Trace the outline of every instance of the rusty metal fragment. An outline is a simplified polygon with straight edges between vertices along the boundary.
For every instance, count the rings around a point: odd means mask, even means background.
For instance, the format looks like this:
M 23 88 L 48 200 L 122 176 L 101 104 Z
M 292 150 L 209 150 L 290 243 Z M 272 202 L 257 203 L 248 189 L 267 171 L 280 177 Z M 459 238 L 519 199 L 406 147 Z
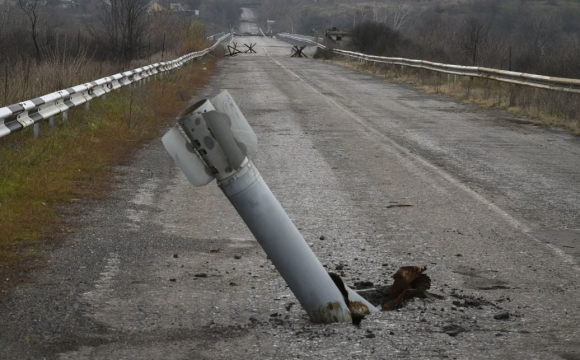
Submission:
M 435 297 L 427 291 L 431 286 L 431 280 L 424 272 L 428 269 L 424 266 L 406 266 L 400 268 L 393 276 L 394 282 L 392 286 L 376 287 L 372 289 L 359 290 L 358 293 L 372 304 L 381 307 L 381 311 L 390 311 L 400 308 L 407 300 L 418 297 L 422 298 Z
M 362 320 L 365 316 L 380 310 L 364 298 L 344 284 L 342 277 L 334 273 L 329 273 L 331 278 L 343 296 L 345 302 L 348 307 L 352 319 L 352 323 L 356 325 L 360 324 Z

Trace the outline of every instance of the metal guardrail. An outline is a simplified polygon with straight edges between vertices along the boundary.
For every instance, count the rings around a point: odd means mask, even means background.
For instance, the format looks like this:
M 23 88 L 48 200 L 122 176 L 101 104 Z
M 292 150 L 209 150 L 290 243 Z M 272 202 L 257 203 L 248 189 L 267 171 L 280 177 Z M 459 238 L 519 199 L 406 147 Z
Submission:
M 66 116 L 68 109 L 88 102 L 98 97 L 105 95 L 111 91 L 157 74 L 175 69 L 194 59 L 206 55 L 232 34 L 226 34 L 219 38 L 214 45 L 204 50 L 187 54 L 171 61 L 157 63 L 99 79 L 94 81 L 55 92 L 30 100 L 0 108 L 0 138 L 16 132 L 62 113 Z
M 279 37 L 296 41 L 318 47 L 336 54 L 352 57 L 365 61 L 405 66 L 424 69 L 442 73 L 465 76 L 476 77 L 514 84 L 527 86 L 544 89 L 576 93 L 580 93 L 580 79 L 574 79 L 554 77 L 489 68 L 470 66 L 453 65 L 421 60 L 391 57 L 385 57 L 369 55 L 343 50 L 329 48 L 315 41 L 313 37 L 291 34 L 282 33 L 277 35 Z
M 208 36 L 207 35 L 207 40 L 214 40 L 216 38 L 220 38 L 226 34 L 225 32 L 221 32 L 216 34 Z

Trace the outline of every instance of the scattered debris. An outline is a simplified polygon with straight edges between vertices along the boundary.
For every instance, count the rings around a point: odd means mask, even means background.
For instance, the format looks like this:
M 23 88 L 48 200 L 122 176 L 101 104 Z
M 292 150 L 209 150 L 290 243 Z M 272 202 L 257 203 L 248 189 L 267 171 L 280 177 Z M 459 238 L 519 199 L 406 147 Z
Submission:
M 366 289 L 374 288 L 374 283 L 373 283 L 369 281 L 358 281 L 360 282 L 355 282 L 352 288 L 355 289 L 359 290 Z
M 467 331 L 462 327 L 458 325 L 452 324 L 443 327 L 443 332 L 444 332 L 450 336 L 454 337 L 461 333 Z
M 237 260 L 241 259 L 241 256 L 239 255 L 234 255 L 234 259 L 238 259 Z
M 325 238 L 322 234 L 319 239 L 321 240 L 325 240 Z
M 177 253 L 173 255 L 173 258 L 178 258 L 179 256 Z
M 230 282 L 229 285 L 232 286 L 239 286 L 234 282 Z
M 506 311 L 507 312 L 504 312 L 494 315 L 494 319 L 497 320 L 508 320 L 510 317 L 510 313 Z
M 197 273 L 199 274 L 195 274 L 194 276 L 200 278 L 206 278 L 209 276 L 205 273 Z
M 344 269 L 345 265 L 343 264 L 338 264 L 340 265 L 336 265 L 335 270 L 339 271 Z
M 393 303 L 383 305 L 383 310 L 390 310 L 384 305 L 394 306 L 394 308 L 398 308 L 404 301 L 416 297 L 426 297 L 425 294 L 428 289 L 430 289 L 431 281 L 429 277 L 423 273 L 427 270 L 426 266 L 421 267 L 419 266 L 405 266 L 407 267 L 402 267 L 397 271 L 393 277 L 395 281 L 392 287 L 391 287 L 389 295 L 395 301 L 394 305 Z
M 354 284 L 353 288 L 357 289 L 359 294 L 372 304 L 380 308 L 384 311 L 388 311 L 395 310 L 401 307 L 405 301 L 416 297 L 425 298 L 441 298 L 440 296 L 427 292 L 430 288 L 431 282 L 430 278 L 424 273 L 427 268 L 418 266 L 401 267 L 393 276 L 394 280 L 393 286 L 388 286 L 369 288 L 360 288 L 367 285 L 376 286 L 370 282 L 359 282 Z
M 172 282 L 176 282 L 176 279 L 174 278 L 170 278 L 169 281 Z
M 391 208 L 400 207 L 411 207 L 415 205 L 411 204 L 404 204 L 395 203 L 387 205 L 386 206 L 387 209 Z
M 218 253 L 220 250 L 220 248 L 214 248 L 216 249 L 212 249 L 211 248 L 210 253 Z

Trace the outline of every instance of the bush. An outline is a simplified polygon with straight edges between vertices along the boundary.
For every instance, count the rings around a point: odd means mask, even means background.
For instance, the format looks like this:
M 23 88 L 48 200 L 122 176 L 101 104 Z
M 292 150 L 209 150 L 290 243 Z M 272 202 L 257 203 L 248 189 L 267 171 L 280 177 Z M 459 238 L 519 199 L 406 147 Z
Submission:
M 365 22 L 356 26 L 352 32 L 352 45 L 355 49 L 357 51 L 368 54 L 383 56 L 395 56 L 400 55 L 405 50 L 410 47 L 411 42 L 396 31 L 384 24 L 375 22 Z

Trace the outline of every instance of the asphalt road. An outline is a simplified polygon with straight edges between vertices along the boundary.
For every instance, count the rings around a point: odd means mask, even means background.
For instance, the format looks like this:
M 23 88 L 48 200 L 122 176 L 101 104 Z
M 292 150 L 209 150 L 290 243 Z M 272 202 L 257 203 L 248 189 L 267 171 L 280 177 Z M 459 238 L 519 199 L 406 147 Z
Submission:
M 505 113 L 481 109 L 316 60 L 290 58 L 290 45 L 270 38 L 239 38 L 238 43 L 257 42 L 257 54 L 242 55 L 220 62 L 219 72 L 205 92 L 210 97 L 225 88 L 231 92 L 258 135 L 260 150 L 252 160 L 324 265 L 331 271 L 342 266 L 347 284 L 365 280 L 376 284 L 391 283 L 390 277 L 401 265 L 427 265 L 435 293 L 444 296 L 444 300 L 416 300 L 398 311 L 377 314 L 364 320 L 359 328 L 349 324 L 313 325 L 216 185 L 193 189 L 156 139 L 127 166 L 117 169 L 119 183 L 111 199 L 91 208 L 78 209 L 78 230 L 50 257 L 51 265 L 37 272 L 35 283 L 16 289 L 12 300 L 0 309 L 0 357 L 6 359 L 252 359 L 282 358 L 375 359 L 580 359 L 580 140 L 564 132 L 525 124 Z M 493 317 L 508 312 L 507 320 Z M 394 204 L 413 205 L 405 207 L 388 207 Z
M 242 8 L 242 13 L 240 17 L 239 32 L 244 33 L 257 34 L 260 30 L 256 23 L 256 18 L 254 12 L 249 8 Z

